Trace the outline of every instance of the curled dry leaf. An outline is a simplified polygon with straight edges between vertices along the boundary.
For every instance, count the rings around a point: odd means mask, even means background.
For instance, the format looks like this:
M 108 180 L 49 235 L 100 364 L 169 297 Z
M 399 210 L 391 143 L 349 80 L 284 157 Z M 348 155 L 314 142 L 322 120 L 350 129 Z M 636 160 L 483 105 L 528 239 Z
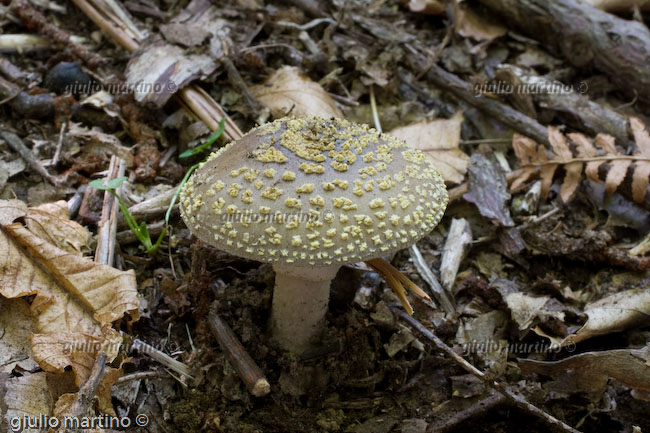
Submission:
M 463 119 L 463 115 L 460 110 L 451 119 L 438 119 L 431 121 L 423 121 L 391 130 L 390 134 L 405 141 L 414 148 L 422 150 L 432 162 L 445 180 L 454 183 L 461 183 L 467 171 L 469 162 L 469 156 L 459 149 L 461 126 Z
M 650 345 L 640 350 L 629 349 L 598 352 L 588 352 L 573 356 L 560 361 L 547 362 L 523 359 L 518 362 L 519 366 L 523 372 L 534 373 L 551 376 L 556 380 L 548 385 L 553 390 L 565 392 L 585 392 L 600 395 L 605 390 L 608 380 L 612 378 L 638 392 L 641 397 L 650 391 Z
M 16 203 L 0 201 L 0 220 L 4 223 L 0 227 L 0 250 L 4 251 L 0 259 L 0 294 L 8 298 L 36 295 L 31 305 L 31 312 L 34 318 L 34 333 L 31 338 L 32 351 L 36 360 L 45 371 L 62 372 L 66 366 L 72 366 L 78 384 L 84 380 L 91 368 L 98 350 L 106 351 L 109 361 L 116 356 L 121 340 L 120 334 L 111 327 L 111 323 L 129 313 L 134 320 L 138 318 L 138 301 L 136 281 L 133 270 L 121 271 L 106 265 L 98 264 L 86 257 L 81 256 L 75 247 L 75 243 L 59 242 L 60 246 L 56 246 L 58 236 L 42 238 L 36 233 L 72 233 L 80 236 L 82 227 L 75 227 L 76 223 L 60 217 L 60 205 L 52 205 L 52 212 L 48 216 L 47 206 L 27 210 L 24 217 L 27 222 L 31 217 L 38 228 L 33 231 L 21 223 L 6 223 L 18 215 Z
M 277 70 L 268 78 L 264 84 L 252 86 L 250 90 L 257 99 L 268 107 L 275 118 L 279 118 L 288 115 L 312 115 L 326 118 L 331 117 L 343 117 L 343 114 L 334 101 L 318 83 L 312 81 L 295 67 L 286 66 Z
M 561 164 L 564 168 L 565 174 L 560 190 L 561 199 L 566 203 L 574 196 L 581 180 L 583 168 L 587 177 L 593 181 L 602 183 L 599 174 L 599 169 L 604 166 L 606 170 L 605 184 L 608 194 L 616 191 L 622 184 L 629 172 L 632 178 L 632 198 L 639 203 L 644 203 L 650 180 L 650 136 L 644 124 L 637 118 L 631 116 L 630 125 L 638 150 L 632 155 L 624 155 L 616 150 L 614 137 L 604 134 L 598 134 L 593 141 L 581 134 L 575 133 L 564 135 L 556 128 L 548 127 L 551 149 L 547 149 L 528 138 L 517 135 L 513 136 L 513 148 L 522 166 L 521 172 L 512 182 L 511 189 L 516 190 L 534 174 L 538 174 L 542 181 L 542 197 L 546 198 L 551 187 L 556 170 Z M 568 144 L 567 137 L 576 145 L 577 157 L 573 154 Z
M 634 289 L 613 294 L 588 305 L 585 312 L 588 316 L 587 323 L 575 333 L 565 338 L 562 342 L 563 346 L 574 344 L 595 336 L 617 332 L 639 325 L 650 323 L 650 292 L 646 289 Z

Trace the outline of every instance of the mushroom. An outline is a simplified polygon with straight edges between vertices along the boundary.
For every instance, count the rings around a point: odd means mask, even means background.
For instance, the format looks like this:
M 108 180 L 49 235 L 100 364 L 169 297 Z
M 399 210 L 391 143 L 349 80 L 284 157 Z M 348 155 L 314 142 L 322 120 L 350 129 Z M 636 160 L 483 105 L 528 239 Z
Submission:
M 408 247 L 430 232 L 440 221 L 449 199 L 442 178 L 422 152 L 411 148 L 404 142 L 363 125 L 336 118 L 298 117 L 280 119 L 253 129 L 242 138 L 214 152 L 192 175 L 181 191 L 180 205 L 183 218 L 192 233 L 205 242 L 234 255 L 258 261 L 272 263 L 276 275 L 270 323 L 272 338 L 283 348 L 295 353 L 307 348 L 310 340 L 322 327 L 328 305 L 330 284 L 341 265 L 373 259 Z

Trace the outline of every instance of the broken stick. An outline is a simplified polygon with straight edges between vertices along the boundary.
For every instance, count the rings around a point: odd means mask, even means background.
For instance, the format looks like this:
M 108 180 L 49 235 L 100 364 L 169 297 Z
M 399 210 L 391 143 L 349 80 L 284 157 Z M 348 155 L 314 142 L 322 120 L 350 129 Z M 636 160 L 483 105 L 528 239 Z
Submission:
M 247 352 L 230 327 L 221 319 L 214 308 L 210 310 L 208 323 L 212 332 L 228 360 L 237 372 L 251 394 L 258 397 L 267 395 L 270 391 L 270 385 L 261 370 Z

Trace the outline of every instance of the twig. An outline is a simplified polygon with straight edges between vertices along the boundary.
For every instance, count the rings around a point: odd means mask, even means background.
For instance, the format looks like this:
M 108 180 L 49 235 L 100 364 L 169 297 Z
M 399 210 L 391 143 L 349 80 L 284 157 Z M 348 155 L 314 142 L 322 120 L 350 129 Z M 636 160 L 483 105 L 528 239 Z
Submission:
M 45 179 L 55 186 L 59 186 L 60 183 L 57 178 L 49 174 L 47 171 L 36 158 L 31 151 L 17 135 L 8 131 L 0 131 L 0 135 L 9 145 L 16 152 L 27 162 L 30 167 Z
M 52 166 L 56 166 L 58 163 L 63 144 L 63 140 L 64 134 L 68 123 L 65 119 L 62 123 L 59 133 L 56 150 L 51 163 Z
M 216 101 L 200 87 L 190 84 L 182 89 L 175 95 L 183 107 L 195 115 L 213 131 L 217 129 L 222 118 L 226 119 L 226 127 L 224 135 L 227 140 L 235 140 L 240 138 L 244 135 L 236 124 Z M 122 29 L 128 27 L 114 16 L 106 17 L 95 7 L 86 0 L 72 0 L 76 5 L 99 27 L 121 46 L 129 52 L 133 52 L 138 49 L 141 41 L 136 39 Z
M 229 362 L 233 366 L 251 394 L 258 397 L 267 395 L 270 391 L 270 385 L 259 367 L 246 351 L 230 327 L 219 317 L 214 308 L 209 312 L 208 322 L 211 330 Z
M 293 22 L 281 21 L 277 21 L 276 25 L 285 27 L 294 28 L 299 30 L 306 31 L 323 23 L 334 24 L 337 22 L 330 18 L 319 18 L 311 21 L 307 23 L 302 25 Z
M 442 422 L 433 424 L 428 426 L 426 433 L 443 433 L 455 429 L 462 423 L 469 419 L 474 418 L 491 410 L 503 404 L 507 400 L 504 396 L 494 391 L 492 394 L 484 398 L 467 408 L 455 413 L 449 418 L 444 419 Z
M 127 382 L 135 380 L 139 380 L 151 378 L 161 378 L 166 377 L 165 373 L 158 371 L 144 371 L 142 372 L 138 372 L 126 375 L 119 378 L 116 382 L 118 384 Z
M 439 338 L 417 320 L 403 312 L 393 308 L 391 309 L 399 316 L 438 348 L 455 361 L 464 369 L 481 380 L 501 394 L 509 401 L 521 409 L 529 413 L 538 417 L 548 424 L 563 432 L 580 433 L 579 431 L 530 403 L 523 397 L 515 394 L 511 391 L 502 383 L 491 379 L 484 373 L 463 358 L 455 352 Z
M 313 17 L 319 18 L 326 17 L 325 13 L 319 9 L 318 3 L 314 0 L 288 0 L 288 2 L 303 10 Z
M 457 219 L 453 217 L 443 250 L 442 258 L 440 268 L 440 272 L 442 284 L 446 290 L 450 291 L 455 280 L 461 262 L 464 258 L 471 247 L 472 239 L 472 233 L 470 223 L 464 218 Z
M 266 122 L 270 115 L 270 110 L 256 99 L 249 90 L 241 75 L 230 58 L 225 56 L 221 58 L 221 62 L 225 67 L 229 79 L 231 83 L 240 94 L 244 96 L 247 104 L 252 111 L 252 113 L 256 113 L 257 119 L 257 123 L 261 124 Z
M 550 1 L 528 0 L 481 0 L 479 1 L 505 18 L 512 25 L 519 28 L 528 35 L 551 46 L 564 55 L 568 62 L 578 67 L 594 66 L 609 76 L 614 83 L 624 90 L 635 89 L 641 99 L 650 100 L 650 29 L 642 22 L 620 18 L 615 15 L 598 9 L 587 2 L 575 0 L 556 0 Z
M 507 139 L 505 138 L 486 138 L 482 139 L 466 140 L 461 140 L 460 143 L 462 145 L 470 145 L 486 143 L 488 144 L 492 143 L 496 144 L 507 143 L 511 143 L 513 139 L 509 138 Z
M 133 350 L 137 350 L 155 360 L 164 366 L 180 374 L 182 379 L 187 378 L 193 378 L 188 367 L 182 362 L 178 361 L 161 351 L 136 338 L 133 341 L 131 348 Z M 184 385 L 183 379 L 178 381 Z
M 370 100 L 371 108 L 373 119 L 373 121 L 378 132 L 381 133 L 383 132 L 379 118 L 376 102 L 374 90 L 374 86 L 372 84 L 369 86 Z
M 577 88 L 578 92 L 572 89 L 567 89 L 565 85 L 558 81 L 552 81 L 544 77 L 536 75 L 522 68 L 512 65 L 504 65 L 498 68 L 507 81 L 513 81 L 517 82 L 515 89 L 522 85 L 525 93 L 527 88 L 542 90 L 529 92 L 531 98 L 539 105 L 545 108 L 569 114 L 567 122 L 574 118 L 578 120 L 575 126 L 580 129 L 593 133 L 603 132 L 615 136 L 619 144 L 624 145 L 628 148 L 633 148 L 629 138 L 628 120 L 626 116 L 606 106 L 591 100 L 583 93 L 587 91 L 586 82 L 582 82 Z M 517 80 L 509 79 L 512 73 Z M 561 91 L 552 91 L 555 89 L 564 89 Z
M 83 200 L 84 194 L 86 190 L 86 185 L 81 185 L 74 194 L 68 201 L 68 212 L 70 219 L 75 219 L 78 213 Z
M 136 242 L 139 242 L 139 240 L 133 231 L 129 229 L 117 232 L 116 236 L 117 242 L 121 245 L 125 245 Z M 165 221 L 162 220 L 151 223 L 147 225 L 147 229 L 152 238 L 156 238 L 165 228 Z
M 87 379 L 80 388 L 74 401 L 69 408 L 69 416 L 75 417 L 76 419 L 80 419 L 86 415 L 90 409 L 96 392 L 100 382 L 104 375 L 105 371 L 107 355 L 102 352 L 96 359 L 93 367 Z M 77 432 L 81 430 L 75 429 L 66 429 L 65 432 Z
M 639 156 L 633 155 L 613 155 L 611 156 L 587 157 L 574 158 L 563 160 L 558 160 L 541 161 L 538 163 L 528 164 L 524 164 L 521 166 L 525 168 L 532 167 L 538 167 L 550 165 L 562 165 L 569 164 L 575 162 L 607 161 L 621 160 L 642 161 L 646 162 L 650 162 L 650 157 Z
M 31 34 L 4 34 L 0 36 L 0 53 L 18 53 L 22 55 L 32 52 L 39 51 L 50 48 L 52 46 L 49 40 L 43 37 Z
M 168 208 L 170 203 L 176 192 L 177 187 L 170 188 L 170 189 L 141 202 L 129 207 L 129 211 L 133 217 L 140 220 L 143 219 L 151 219 L 164 214 Z
M 0 73 L 1 73 L 8 78 L 13 81 L 21 81 L 27 79 L 27 74 L 20 69 L 15 65 L 7 59 L 3 57 L 0 57 Z
M 424 260 L 424 259 L 416 245 L 414 244 L 409 249 L 409 253 L 417 270 L 420 275 L 428 284 L 434 296 L 446 313 L 452 313 L 456 310 L 453 303 L 449 298 L 448 295 L 438 281 L 436 277 Z
M 1 0 L 6 4 L 11 4 L 10 9 L 21 21 L 28 29 L 36 31 L 50 40 L 70 50 L 76 56 L 93 69 L 103 64 L 103 59 L 97 54 L 88 50 L 84 47 L 73 42 L 68 34 L 59 28 L 47 22 L 47 20 L 40 12 L 33 8 L 27 0 Z
M 119 27 L 113 24 L 108 20 L 104 18 L 101 13 L 86 0 L 72 0 L 78 8 L 82 10 L 92 21 L 125 49 L 130 52 L 135 51 L 138 47 L 138 43 L 129 35 Z
M 108 191 L 104 191 L 104 195 L 101 218 L 99 224 L 98 238 L 95 256 L 95 262 L 113 266 L 116 242 L 117 220 L 117 213 L 119 208 L 116 197 Z M 108 179 L 114 179 L 124 176 L 126 165 L 125 161 L 116 156 L 112 156 L 109 168 Z
M 535 120 L 521 113 L 507 105 L 495 99 L 487 97 L 477 97 L 471 85 L 436 65 L 432 65 L 426 75 L 429 81 L 441 88 L 448 91 L 458 98 L 478 108 L 515 130 L 533 139 L 539 143 L 543 143 L 549 145 L 547 129 Z

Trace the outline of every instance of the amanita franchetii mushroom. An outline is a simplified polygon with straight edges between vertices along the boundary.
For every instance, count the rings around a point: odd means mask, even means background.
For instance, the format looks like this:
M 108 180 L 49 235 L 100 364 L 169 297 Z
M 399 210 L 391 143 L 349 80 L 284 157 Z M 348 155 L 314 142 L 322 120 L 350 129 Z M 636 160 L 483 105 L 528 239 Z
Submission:
M 404 142 L 363 125 L 336 118 L 300 117 L 280 119 L 252 130 L 242 138 L 213 153 L 192 175 L 181 192 L 181 213 L 191 232 L 204 242 L 237 256 L 273 264 L 276 275 L 271 314 L 272 337 L 284 348 L 293 352 L 303 350 L 322 326 L 328 305 L 330 284 L 342 264 L 369 260 L 408 247 L 427 234 L 437 225 L 443 214 L 448 200 L 443 180 L 421 151 L 412 149 Z

